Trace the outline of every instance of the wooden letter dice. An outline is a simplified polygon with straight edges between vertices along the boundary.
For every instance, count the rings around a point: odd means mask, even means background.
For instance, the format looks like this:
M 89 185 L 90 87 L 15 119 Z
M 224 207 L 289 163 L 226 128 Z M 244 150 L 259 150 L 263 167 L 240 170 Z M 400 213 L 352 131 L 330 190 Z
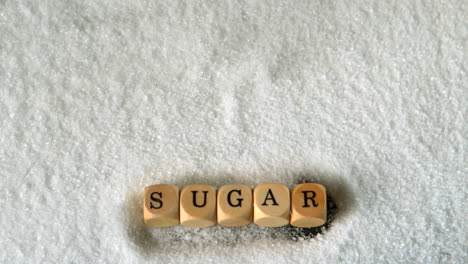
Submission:
M 177 225 L 179 222 L 179 191 L 178 187 L 174 185 L 161 184 L 146 187 L 144 194 L 144 221 L 146 225 L 157 227 L 167 227 Z
M 190 185 L 183 188 L 180 194 L 180 223 L 185 226 L 199 228 L 213 226 L 216 222 L 216 189 L 210 185 L 196 184 L 194 185 Z
M 325 224 L 327 217 L 326 190 L 323 185 L 310 183 L 300 184 L 293 187 L 291 191 L 291 219 L 290 221 L 291 225 L 298 227 L 316 227 Z
M 260 226 L 271 227 L 277 227 L 285 225 L 289 223 L 290 213 L 290 198 L 289 189 L 285 185 L 277 183 L 265 183 L 257 185 L 254 191 L 254 223 Z
M 244 226 L 250 224 L 252 221 L 252 190 L 249 186 L 245 185 L 239 185 L 226 185 L 221 187 L 218 191 L 217 198 L 218 196 L 217 207 L 217 220 L 219 225 L 226 226 Z

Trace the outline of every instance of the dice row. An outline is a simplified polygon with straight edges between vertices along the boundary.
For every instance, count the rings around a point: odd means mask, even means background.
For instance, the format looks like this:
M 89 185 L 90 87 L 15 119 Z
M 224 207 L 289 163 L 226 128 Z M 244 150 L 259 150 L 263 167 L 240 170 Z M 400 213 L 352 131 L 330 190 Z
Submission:
M 208 227 L 217 224 L 224 226 L 243 226 L 253 223 L 266 227 L 277 227 L 289 224 L 298 227 L 316 227 L 325 224 L 327 215 L 327 205 L 326 190 L 323 185 L 314 183 L 299 184 L 290 189 L 285 185 L 277 183 L 265 183 L 257 185 L 253 190 L 249 185 L 236 184 L 223 186 L 217 190 L 214 186 L 201 184 L 187 185 L 180 191 L 176 185 L 161 184 L 145 187 L 144 202 L 144 221 L 146 225 L 156 227 L 167 227 L 179 224 L 189 227 L 199 228 Z

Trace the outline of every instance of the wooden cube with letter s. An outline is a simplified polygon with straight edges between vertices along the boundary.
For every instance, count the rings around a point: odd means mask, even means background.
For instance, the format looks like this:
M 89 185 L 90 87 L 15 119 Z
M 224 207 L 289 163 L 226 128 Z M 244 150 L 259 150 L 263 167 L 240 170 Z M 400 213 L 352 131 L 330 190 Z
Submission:
M 179 224 L 179 189 L 176 185 L 162 184 L 145 187 L 144 196 L 144 220 L 145 224 L 150 226 L 157 227 L 166 227 L 173 226 Z

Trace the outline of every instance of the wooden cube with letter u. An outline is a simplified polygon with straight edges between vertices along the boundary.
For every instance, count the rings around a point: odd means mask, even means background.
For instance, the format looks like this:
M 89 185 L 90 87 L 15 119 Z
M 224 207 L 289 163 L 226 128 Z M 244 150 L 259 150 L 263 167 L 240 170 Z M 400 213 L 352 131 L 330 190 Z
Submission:
M 190 227 L 199 228 L 213 226 L 216 222 L 216 190 L 212 185 L 198 184 L 190 185 L 183 188 L 180 194 L 180 223 L 185 226 Z

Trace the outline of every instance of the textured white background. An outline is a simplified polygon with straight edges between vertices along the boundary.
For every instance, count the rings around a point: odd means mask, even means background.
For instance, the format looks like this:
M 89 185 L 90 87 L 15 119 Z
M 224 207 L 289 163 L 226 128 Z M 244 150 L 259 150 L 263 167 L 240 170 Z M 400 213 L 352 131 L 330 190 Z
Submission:
M 233 1 L 18 1 L 0 0 L 0 263 L 7 263 L 189 263 L 266 263 L 295 261 L 301 263 L 467 263 L 465 146 L 466 142 L 465 120 L 467 92 L 467 1 L 273 1 L 255 2 Z M 332 228 L 317 239 L 299 242 L 290 241 L 285 230 L 254 227 L 193 230 L 185 228 L 147 229 L 142 224 L 141 192 L 145 186 L 158 183 L 191 184 L 259 183 L 273 181 L 291 185 L 306 177 L 326 184 L 341 209 Z

